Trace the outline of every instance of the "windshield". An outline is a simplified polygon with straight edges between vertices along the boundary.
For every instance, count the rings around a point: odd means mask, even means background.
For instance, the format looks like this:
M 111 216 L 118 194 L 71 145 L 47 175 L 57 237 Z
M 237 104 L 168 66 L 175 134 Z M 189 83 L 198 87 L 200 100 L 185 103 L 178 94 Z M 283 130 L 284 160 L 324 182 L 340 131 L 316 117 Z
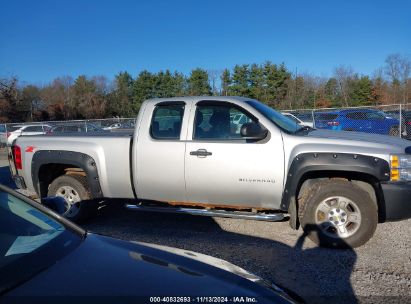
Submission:
M 285 114 L 283 115 L 290 119 L 294 121 L 295 123 L 299 123 L 299 120 L 294 116 L 290 114 Z
M 300 129 L 302 128 L 302 127 L 291 119 L 287 117 L 276 111 L 270 107 L 258 101 L 254 100 L 248 100 L 250 101 L 246 101 L 247 103 L 263 115 L 263 116 L 271 121 L 283 130 L 287 132 L 288 133 L 294 133 Z
M 81 237 L 68 230 L 60 223 L 49 216 L 20 199 L 7 192 L 0 190 L 0 295 L 4 292 L 22 283 L 39 272 L 50 266 L 77 246 L 81 241 Z

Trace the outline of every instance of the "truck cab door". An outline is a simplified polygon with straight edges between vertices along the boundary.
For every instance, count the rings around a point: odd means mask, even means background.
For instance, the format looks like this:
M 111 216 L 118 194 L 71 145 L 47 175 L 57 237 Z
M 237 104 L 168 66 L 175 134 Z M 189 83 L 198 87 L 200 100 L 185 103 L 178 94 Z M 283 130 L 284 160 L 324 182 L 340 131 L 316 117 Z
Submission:
M 142 113 L 142 117 L 137 126 L 137 130 L 134 137 L 134 141 L 132 153 L 133 165 L 134 188 L 137 196 L 140 199 L 171 202 L 172 201 L 180 202 L 185 200 L 184 160 L 185 154 L 185 144 L 186 126 L 188 118 L 189 105 L 184 102 L 176 101 L 168 101 L 156 103 L 148 103 L 141 109 Z
M 283 187 L 284 163 L 283 140 L 280 132 L 268 134 L 265 139 L 257 141 L 245 140 L 240 134 L 243 123 L 256 122 L 257 118 L 252 115 L 244 109 L 235 104 L 227 102 L 199 101 L 191 112 L 190 124 L 193 134 L 188 133 L 186 146 L 185 161 L 186 196 L 188 201 L 201 204 L 238 208 L 267 208 L 274 209 L 279 208 Z M 244 120 L 240 122 L 235 119 L 240 114 L 244 115 Z

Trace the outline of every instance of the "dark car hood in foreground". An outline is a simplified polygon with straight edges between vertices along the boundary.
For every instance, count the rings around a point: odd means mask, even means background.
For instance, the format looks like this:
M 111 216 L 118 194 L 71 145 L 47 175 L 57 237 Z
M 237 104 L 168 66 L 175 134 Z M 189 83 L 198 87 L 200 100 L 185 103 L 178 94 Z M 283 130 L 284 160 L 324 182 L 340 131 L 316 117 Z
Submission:
M 172 248 L 139 243 L 131 243 L 97 235 L 89 234 L 85 241 L 75 250 L 49 268 L 5 295 L 4 300 L 9 296 L 44 296 L 48 297 L 59 296 L 132 297 L 134 302 L 150 302 L 148 297 L 189 296 L 193 297 L 202 296 L 254 297 L 260 303 L 288 303 L 283 293 L 253 282 L 257 277 L 243 270 L 243 277 L 220 268 L 225 268 L 238 273 L 242 270 L 227 262 L 209 257 L 206 262 L 220 264 L 216 267 L 200 262 L 206 256 L 183 250 L 174 251 Z

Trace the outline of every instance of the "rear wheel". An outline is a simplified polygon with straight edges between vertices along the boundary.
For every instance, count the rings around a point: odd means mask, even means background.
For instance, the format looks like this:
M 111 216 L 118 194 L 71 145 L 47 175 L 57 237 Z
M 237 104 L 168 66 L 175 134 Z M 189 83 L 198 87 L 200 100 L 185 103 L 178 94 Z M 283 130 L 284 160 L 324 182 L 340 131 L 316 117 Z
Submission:
M 374 234 L 378 221 L 377 206 L 366 191 L 348 181 L 340 180 L 329 180 L 314 185 L 307 193 L 304 199 L 300 204 L 301 209 L 300 214 L 301 224 L 308 237 L 317 244 L 324 247 L 341 248 L 352 248 L 360 246 L 366 243 Z
M 91 216 L 96 209 L 96 204 L 90 200 L 92 199 L 86 177 L 78 175 L 64 175 L 55 179 L 50 185 L 48 192 L 48 196 L 59 196 L 64 198 L 66 202 L 65 207 L 65 212 L 63 216 L 73 221 L 78 222 L 84 221 L 86 219 Z

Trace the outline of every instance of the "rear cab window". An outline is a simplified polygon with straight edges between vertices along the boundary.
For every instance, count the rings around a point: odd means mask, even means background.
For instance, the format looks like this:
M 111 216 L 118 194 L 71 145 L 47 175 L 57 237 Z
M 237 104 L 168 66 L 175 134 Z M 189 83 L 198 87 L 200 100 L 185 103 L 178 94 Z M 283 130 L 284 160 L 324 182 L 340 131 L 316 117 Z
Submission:
M 160 140 L 178 140 L 180 139 L 182 123 L 184 114 L 185 106 L 184 102 L 166 102 L 157 104 L 153 112 L 150 128 L 150 134 L 153 139 Z

